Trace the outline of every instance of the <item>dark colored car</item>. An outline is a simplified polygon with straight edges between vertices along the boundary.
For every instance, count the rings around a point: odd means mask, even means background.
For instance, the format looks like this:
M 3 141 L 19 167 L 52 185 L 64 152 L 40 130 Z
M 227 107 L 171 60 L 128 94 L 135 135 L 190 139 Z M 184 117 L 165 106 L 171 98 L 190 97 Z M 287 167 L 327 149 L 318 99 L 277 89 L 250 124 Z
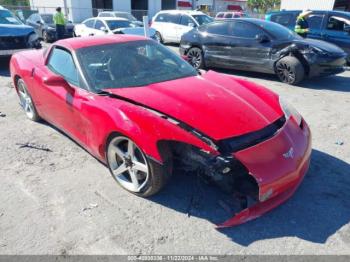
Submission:
M 348 63 L 350 63 L 350 12 L 334 11 L 313 11 L 313 13 L 309 16 L 307 20 L 309 25 L 309 30 L 308 37 L 310 38 L 323 40 L 337 45 L 346 51 L 348 55 Z M 299 10 L 295 10 L 293 11 L 288 11 L 272 12 L 267 14 L 265 18 L 268 20 L 278 23 L 292 30 L 294 30 L 295 25 L 297 17 L 301 11 Z
M 53 22 L 53 14 L 42 14 L 34 13 L 36 14 L 33 14 L 27 19 L 26 23 L 34 28 L 36 32 L 39 36 L 41 38 L 46 42 L 51 42 L 56 40 L 56 28 L 54 23 Z M 70 22 L 69 21 L 66 25 L 65 38 L 69 38 L 73 36 L 73 31 L 74 25 Z
M 14 53 L 20 51 L 24 49 L 35 48 L 40 48 L 41 46 L 38 36 L 34 31 L 32 27 L 25 25 L 15 16 L 8 10 L 0 6 L 0 57 L 5 57 L 10 56 Z
M 227 20 L 214 22 L 193 30 L 183 35 L 180 44 L 180 54 L 187 57 L 189 62 L 196 68 L 213 67 L 228 68 L 274 74 L 278 76 L 281 81 L 290 84 L 297 84 L 306 77 L 324 76 L 336 74 L 343 72 L 347 54 L 340 48 L 332 44 L 323 41 L 311 39 L 304 39 L 286 28 L 276 23 L 250 18 L 238 19 L 232 20 Z

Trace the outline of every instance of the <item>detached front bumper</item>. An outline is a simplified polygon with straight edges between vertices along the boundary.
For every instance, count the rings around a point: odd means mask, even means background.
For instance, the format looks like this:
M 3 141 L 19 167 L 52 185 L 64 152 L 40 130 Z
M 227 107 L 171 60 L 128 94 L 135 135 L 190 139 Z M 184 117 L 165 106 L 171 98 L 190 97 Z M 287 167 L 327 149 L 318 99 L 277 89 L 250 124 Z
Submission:
M 289 119 L 284 126 L 274 137 L 254 146 L 235 153 L 234 157 L 240 161 L 249 170 L 249 174 L 254 177 L 258 184 L 259 188 L 259 199 L 257 203 L 237 213 L 230 219 L 218 225 L 218 228 L 230 227 L 238 225 L 254 219 L 273 209 L 290 198 L 296 190 L 302 181 L 309 167 L 312 147 L 311 146 L 311 133 L 309 128 L 304 120 L 299 127 L 293 119 Z
M 345 53 L 342 55 L 338 55 L 323 57 L 319 57 L 315 59 L 309 59 L 308 58 L 310 67 L 309 76 L 310 77 L 326 76 L 338 74 L 344 72 L 346 63 L 347 56 Z

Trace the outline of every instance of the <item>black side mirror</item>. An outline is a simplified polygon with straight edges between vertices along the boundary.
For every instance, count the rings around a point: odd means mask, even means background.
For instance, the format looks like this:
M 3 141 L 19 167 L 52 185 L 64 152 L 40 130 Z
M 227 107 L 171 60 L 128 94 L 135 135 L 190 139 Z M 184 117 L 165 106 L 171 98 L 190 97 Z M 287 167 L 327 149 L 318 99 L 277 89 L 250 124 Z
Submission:
M 260 43 L 265 43 L 270 41 L 270 39 L 267 35 L 263 34 L 259 34 L 257 35 L 256 36 L 256 40 Z

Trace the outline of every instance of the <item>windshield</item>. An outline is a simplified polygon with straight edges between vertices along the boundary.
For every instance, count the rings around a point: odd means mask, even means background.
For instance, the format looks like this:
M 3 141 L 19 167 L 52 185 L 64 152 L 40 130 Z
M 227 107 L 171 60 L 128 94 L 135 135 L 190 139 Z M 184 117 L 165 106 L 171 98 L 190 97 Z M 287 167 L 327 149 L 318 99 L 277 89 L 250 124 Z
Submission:
M 127 21 L 123 21 L 109 20 L 111 21 L 106 21 L 108 25 L 108 26 L 112 31 L 116 29 L 122 28 L 135 27 L 131 22 Z
M 214 20 L 213 18 L 206 15 L 193 15 L 192 17 L 197 21 L 199 25 L 207 24 L 213 22 Z
M 44 23 L 48 24 L 52 24 L 53 22 L 53 15 L 47 14 L 45 15 L 41 15 L 42 19 L 44 22 Z
M 18 18 L 13 15 L 12 14 L 10 11 L 6 10 L 0 10 L 0 24 L 6 24 L 21 25 L 22 23 Z
M 197 71 L 185 61 L 166 47 L 151 40 L 136 41 L 123 43 L 102 45 L 88 47 L 77 50 L 77 55 L 83 71 L 90 85 L 98 91 L 108 88 L 121 88 L 141 86 L 197 75 Z
M 137 19 L 132 15 L 128 13 L 115 13 L 116 17 L 124 18 L 129 20 L 130 21 L 137 21 Z
M 269 32 L 278 40 L 291 40 L 297 38 L 299 39 L 303 37 L 301 37 L 293 31 L 292 31 L 285 27 L 277 23 L 272 22 L 260 21 L 257 24 Z

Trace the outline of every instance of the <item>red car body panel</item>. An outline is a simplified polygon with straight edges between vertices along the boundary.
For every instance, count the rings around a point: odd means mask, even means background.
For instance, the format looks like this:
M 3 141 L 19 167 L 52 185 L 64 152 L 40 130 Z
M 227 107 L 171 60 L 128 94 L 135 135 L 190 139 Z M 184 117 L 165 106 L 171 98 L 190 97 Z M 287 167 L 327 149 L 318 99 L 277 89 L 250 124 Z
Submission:
M 270 92 L 257 92 L 247 88 L 232 77 L 225 75 L 221 75 L 210 71 L 202 76 L 191 77 L 159 83 L 141 87 L 118 89 L 110 89 L 109 92 L 128 98 L 160 111 L 182 121 L 190 126 L 194 127 L 213 139 L 218 140 L 232 137 L 259 130 L 281 117 L 283 113 L 279 106 L 276 94 L 272 99 L 266 99 Z
M 174 80 L 138 87 L 115 89 L 111 88 L 105 91 L 127 99 L 126 100 L 104 96 L 76 87 L 50 86 L 45 84 L 45 80 L 54 74 L 46 65 L 46 59 L 50 50 L 26 51 L 13 55 L 10 64 L 11 77 L 15 83 L 18 76 L 24 80 L 40 116 L 65 132 L 101 161 L 106 163 L 105 148 L 109 136 L 114 133 L 119 133 L 129 137 L 152 159 L 160 163 L 163 161 L 158 147 L 160 141 L 175 141 L 190 144 L 207 152 L 214 156 L 220 154 L 217 150 L 198 137 L 154 113 L 150 108 L 163 113 L 183 122 L 201 132 L 214 141 L 233 137 L 259 130 L 272 123 L 283 116 L 277 95 L 263 87 L 238 78 L 209 71 L 203 75 Z M 241 162 L 256 180 L 259 186 L 259 201 L 256 205 L 244 210 L 220 226 L 222 227 L 240 224 L 256 217 L 278 205 L 292 195 L 307 170 L 311 149 L 311 135 L 306 122 L 301 129 L 293 119 L 289 119 L 276 135 L 269 139 L 256 145 L 234 153 L 233 156 Z M 59 45 L 71 51 L 88 46 L 140 40 L 144 40 L 143 37 L 124 35 L 70 39 L 58 41 L 53 45 Z M 293 157 L 284 157 L 293 148 Z
M 301 133 L 300 128 L 293 119 L 290 119 L 280 131 L 277 135 L 270 139 L 254 146 L 238 152 L 233 155 L 244 164 L 248 169 L 251 175 L 255 178 L 259 185 L 259 202 L 253 206 L 242 211 L 237 214 L 231 219 L 217 226 L 219 227 L 228 227 L 240 224 L 256 218 L 269 211 L 284 202 L 291 197 L 298 187 L 307 171 L 309 166 L 312 147 L 311 146 L 311 131 L 304 120 Z M 287 155 L 286 152 L 294 152 Z

